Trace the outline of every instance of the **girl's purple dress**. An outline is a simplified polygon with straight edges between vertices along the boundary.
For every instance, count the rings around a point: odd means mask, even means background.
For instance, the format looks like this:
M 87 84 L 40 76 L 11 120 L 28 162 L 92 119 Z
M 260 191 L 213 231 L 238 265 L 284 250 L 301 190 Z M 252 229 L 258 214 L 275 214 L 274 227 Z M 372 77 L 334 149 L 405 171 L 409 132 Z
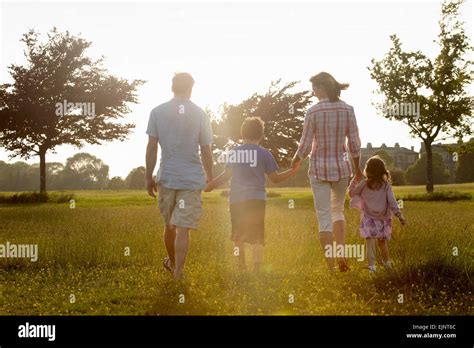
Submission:
M 360 235 L 364 238 L 373 238 L 386 240 L 390 240 L 392 231 L 392 213 L 401 214 L 399 207 L 392 190 L 390 183 L 385 182 L 379 190 L 373 190 L 368 187 L 365 179 L 358 182 L 352 180 L 349 187 L 349 194 L 351 198 L 350 207 L 361 210 Z

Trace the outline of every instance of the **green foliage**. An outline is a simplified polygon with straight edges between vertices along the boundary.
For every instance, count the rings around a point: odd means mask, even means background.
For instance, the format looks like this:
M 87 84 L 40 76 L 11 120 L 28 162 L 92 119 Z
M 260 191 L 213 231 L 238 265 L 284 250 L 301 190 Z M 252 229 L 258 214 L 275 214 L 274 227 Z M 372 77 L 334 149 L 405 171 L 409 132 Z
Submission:
M 0 195 L 0 204 L 20 204 L 43 203 L 67 203 L 75 197 L 73 193 L 58 193 L 52 194 L 37 192 L 25 192 L 11 195 Z
M 126 186 L 126 182 L 120 177 L 119 176 L 115 176 L 110 179 L 107 186 L 107 189 L 112 190 L 121 190 L 127 188 Z
M 102 189 L 106 187 L 108 179 L 109 167 L 100 159 L 88 153 L 78 153 L 67 159 L 64 169 L 61 173 L 62 178 L 65 187 L 73 189 Z
M 299 138 L 301 134 L 306 109 L 310 102 L 311 92 L 307 91 L 301 92 L 291 92 L 291 89 L 295 87 L 298 82 L 290 82 L 282 85 L 281 80 L 272 83 L 268 91 L 262 95 L 256 93 L 237 105 L 224 104 L 222 107 L 222 113 L 220 121 L 214 120 L 212 124 L 214 133 L 216 138 L 215 145 L 218 150 L 222 150 L 239 142 L 241 137 L 240 132 L 242 122 L 246 117 L 259 116 L 265 123 L 265 136 L 261 144 L 272 153 L 278 163 L 283 166 L 288 166 L 295 151 L 296 151 Z
M 409 126 L 411 134 L 423 140 L 428 154 L 426 182 L 428 192 L 433 191 L 433 170 L 431 160 L 431 145 L 440 134 L 446 134 L 461 138 L 472 133 L 472 113 L 473 101 L 467 89 L 472 81 L 472 63 L 468 58 L 472 49 L 463 27 L 464 23 L 459 19 L 459 9 L 463 1 L 459 0 L 445 0 L 442 5 L 441 18 L 439 22 L 440 30 L 437 41 L 440 50 L 435 59 L 431 60 L 420 51 L 412 52 L 403 51 L 400 39 L 395 35 L 390 36 L 393 45 L 383 59 L 379 60 L 372 59 L 372 65 L 369 69 L 371 76 L 377 83 L 381 94 L 385 100 L 377 105 L 383 117 L 403 122 Z M 393 113 L 387 111 L 386 106 L 392 104 L 399 105 L 403 103 L 419 103 L 419 115 L 403 112 Z
M 398 186 L 407 184 L 406 183 L 405 172 L 401 169 L 396 167 L 388 170 L 390 171 L 392 185 Z
M 404 201 L 452 201 L 467 200 L 471 200 L 472 196 L 470 193 L 453 191 L 437 191 L 432 193 L 414 194 L 409 194 L 402 197 Z
M 458 165 L 456 169 L 456 182 L 460 183 L 469 182 L 474 182 L 474 138 L 464 145 L 463 152 L 459 154 L 459 160 Z
M 145 167 L 141 166 L 131 170 L 125 180 L 126 186 L 129 189 L 144 189 L 145 185 Z
M 124 140 L 135 126 L 118 122 L 129 110 L 128 104 L 137 102 L 136 89 L 144 82 L 140 80 L 129 81 L 110 75 L 102 65 L 103 59 L 94 61 L 85 54 L 91 43 L 79 37 L 74 37 L 68 31 L 61 33 L 55 28 L 50 31 L 46 42 L 41 42 L 39 33 L 32 30 L 25 34 L 21 40 L 26 46 L 25 55 L 27 61 L 25 65 L 10 65 L 8 69 L 14 82 L 0 85 L 0 145 L 12 153 L 12 157 L 18 156 L 27 159 L 32 156 L 39 156 L 40 162 L 40 189 L 43 193 L 46 189 L 46 153 L 65 143 L 80 148 L 87 143 L 100 145 L 103 141 Z M 95 112 L 93 117 L 68 111 L 58 116 L 58 105 L 65 102 L 72 103 L 89 103 L 94 106 Z
M 425 152 L 420 157 L 414 164 L 407 168 L 406 173 L 406 179 L 409 184 L 418 185 L 422 184 L 426 182 L 427 157 Z M 442 156 L 436 153 L 433 153 L 433 178 L 435 184 L 443 184 L 448 183 L 449 175 L 445 169 L 445 165 Z
M 384 150 L 379 150 L 373 154 L 375 155 L 373 156 L 377 155 L 383 160 L 387 168 L 389 169 L 393 167 L 394 161 L 391 155 L 390 155 Z

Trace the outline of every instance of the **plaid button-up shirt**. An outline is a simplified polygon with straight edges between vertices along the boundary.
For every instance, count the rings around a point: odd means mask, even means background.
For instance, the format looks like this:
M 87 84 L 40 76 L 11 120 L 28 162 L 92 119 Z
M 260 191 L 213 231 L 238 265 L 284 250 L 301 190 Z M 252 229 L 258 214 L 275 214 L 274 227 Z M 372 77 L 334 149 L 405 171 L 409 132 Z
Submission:
M 302 159 L 306 158 L 311 152 L 309 171 L 309 175 L 315 177 L 320 180 L 331 181 L 338 181 L 342 178 L 350 177 L 352 173 L 351 158 L 355 158 L 360 156 L 361 144 L 356 120 L 353 107 L 342 101 L 332 102 L 326 99 L 319 102 L 308 110 L 305 118 L 303 132 L 298 148 L 297 155 Z

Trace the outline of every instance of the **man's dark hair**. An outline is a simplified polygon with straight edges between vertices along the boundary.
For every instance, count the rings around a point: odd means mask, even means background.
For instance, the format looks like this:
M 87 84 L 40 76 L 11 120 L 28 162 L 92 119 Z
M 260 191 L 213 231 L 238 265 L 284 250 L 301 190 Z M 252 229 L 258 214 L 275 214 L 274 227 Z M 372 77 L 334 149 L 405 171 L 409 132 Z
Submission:
M 241 134 L 242 138 L 251 140 L 255 141 L 261 139 L 264 133 L 264 121 L 259 117 L 247 117 L 243 122 L 241 128 Z
M 182 72 L 184 73 L 176 73 L 173 78 L 172 81 L 172 91 L 176 94 L 181 94 L 186 92 L 193 87 L 194 83 L 194 80 L 190 74 L 188 73 Z

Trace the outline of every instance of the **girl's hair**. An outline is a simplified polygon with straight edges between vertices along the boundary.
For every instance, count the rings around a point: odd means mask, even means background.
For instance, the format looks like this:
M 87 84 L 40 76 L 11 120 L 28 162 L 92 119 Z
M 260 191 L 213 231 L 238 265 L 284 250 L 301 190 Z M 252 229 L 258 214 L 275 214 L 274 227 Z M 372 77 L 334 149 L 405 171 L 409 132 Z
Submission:
M 380 189 L 385 182 L 390 182 L 391 177 L 389 172 L 386 168 L 384 161 L 377 155 L 368 159 L 364 170 L 364 174 L 367 178 L 367 185 L 370 189 L 375 190 Z
M 346 83 L 340 83 L 330 74 L 326 72 L 322 72 L 310 78 L 310 81 L 314 87 L 315 86 L 322 88 L 326 93 L 328 97 L 331 102 L 337 102 L 339 99 L 341 90 L 346 90 L 350 85 Z

